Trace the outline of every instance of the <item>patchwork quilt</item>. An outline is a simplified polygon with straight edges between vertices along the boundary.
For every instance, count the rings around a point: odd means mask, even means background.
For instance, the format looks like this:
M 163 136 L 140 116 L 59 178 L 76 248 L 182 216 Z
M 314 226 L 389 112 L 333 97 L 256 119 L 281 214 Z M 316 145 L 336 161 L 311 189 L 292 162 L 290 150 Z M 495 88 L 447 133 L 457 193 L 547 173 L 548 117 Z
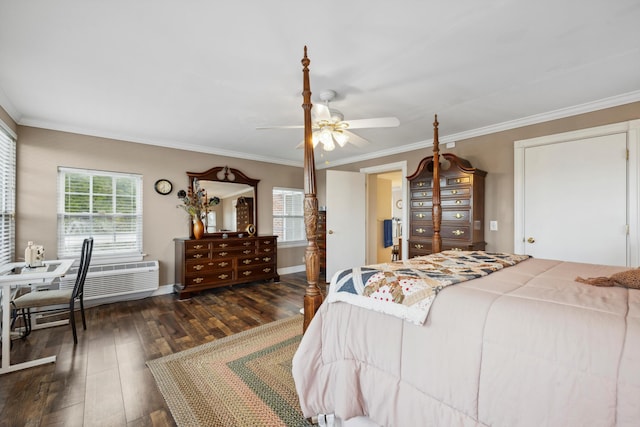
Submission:
M 423 324 L 427 317 L 432 303 L 440 291 L 448 286 L 484 276 L 527 259 L 529 255 L 519 255 L 504 253 L 491 253 L 483 251 L 445 251 L 443 252 L 396 262 L 379 264 L 342 270 L 336 273 L 332 278 L 327 299 L 329 303 L 341 301 L 396 316 L 418 325 Z

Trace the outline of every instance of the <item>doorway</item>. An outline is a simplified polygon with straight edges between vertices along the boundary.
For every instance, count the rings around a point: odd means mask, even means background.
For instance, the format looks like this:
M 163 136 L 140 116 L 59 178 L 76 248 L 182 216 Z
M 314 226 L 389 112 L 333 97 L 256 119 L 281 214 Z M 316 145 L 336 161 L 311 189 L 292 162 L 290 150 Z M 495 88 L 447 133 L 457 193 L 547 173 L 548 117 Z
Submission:
M 406 162 L 399 162 L 361 169 L 360 172 L 366 174 L 367 187 L 366 192 L 366 229 L 367 233 L 366 252 L 366 264 L 373 264 L 400 260 L 407 253 L 406 224 L 406 210 L 404 206 L 407 190 L 406 173 L 407 167 Z

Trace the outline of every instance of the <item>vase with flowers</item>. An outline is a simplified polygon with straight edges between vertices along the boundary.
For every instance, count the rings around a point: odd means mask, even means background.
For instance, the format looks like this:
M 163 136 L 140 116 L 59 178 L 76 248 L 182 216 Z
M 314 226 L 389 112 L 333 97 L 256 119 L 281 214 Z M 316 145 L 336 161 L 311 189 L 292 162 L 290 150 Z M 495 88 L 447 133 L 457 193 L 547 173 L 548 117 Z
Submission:
M 203 237 L 205 229 L 203 219 L 205 219 L 210 208 L 220 203 L 220 199 L 217 197 L 208 197 L 205 189 L 201 188 L 197 179 L 194 179 L 193 184 L 193 188 L 189 188 L 188 191 L 180 190 L 177 194 L 182 203 L 176 206 L 182 208 L 186 213 L 190 215 L 192 222 L 192 234 L 195 239 L 200 239 Z

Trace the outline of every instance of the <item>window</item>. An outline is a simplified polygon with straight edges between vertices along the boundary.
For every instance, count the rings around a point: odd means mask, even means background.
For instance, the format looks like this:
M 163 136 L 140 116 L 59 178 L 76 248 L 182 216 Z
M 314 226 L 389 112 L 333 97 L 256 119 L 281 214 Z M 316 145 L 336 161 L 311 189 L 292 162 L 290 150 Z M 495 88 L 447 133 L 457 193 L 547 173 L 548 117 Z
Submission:
M 59 168 L 58 177 L 58 257 L 78 256 L 84 238 L 94 236 L 94 245 L 92 258 L 123 258 L 141 259 L 142 249 L 142 179 L 141 175 L 66 168 Z
M 13 261 L 15 246 L 15 194 L 16 172 L 16 138 L 14 133 L 0 121 L 0 238 L 1 242 L 0 251 L 0 265 Z
M 304 193 L 302 190 L 281 188 L 273 188 L 273 233 L 278 236 L 278 242 L 289 242 L 306 240 L 306 233 L 304 223 Z

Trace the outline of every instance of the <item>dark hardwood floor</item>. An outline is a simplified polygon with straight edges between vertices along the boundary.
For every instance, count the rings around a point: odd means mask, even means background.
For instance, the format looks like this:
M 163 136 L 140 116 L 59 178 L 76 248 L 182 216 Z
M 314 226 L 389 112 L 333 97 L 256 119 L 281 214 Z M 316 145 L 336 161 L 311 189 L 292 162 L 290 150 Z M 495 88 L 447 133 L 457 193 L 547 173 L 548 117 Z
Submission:
M 146 361 L 177 352 L 267 323 L 299 314 L 306 285 L 305 272 L 281 276 L 280 283 L 257 283 L 214 289 L 200 293 L 187 300 L 179 300 L 172 294 L 87 308 L 87 331 L 82 330 L 79 314 L 78 346 L 74 346 L 71 328 L 67 325 L 33 331 L 25 340 L 14 340 L 11 352 L 12 363 L 53 355 L 57 356 L 56 362 L 0 376 L 0 426 L 175 426 L 174 421 L 146 365 Z M 323 279 L 320 285 L 324 293 Z

